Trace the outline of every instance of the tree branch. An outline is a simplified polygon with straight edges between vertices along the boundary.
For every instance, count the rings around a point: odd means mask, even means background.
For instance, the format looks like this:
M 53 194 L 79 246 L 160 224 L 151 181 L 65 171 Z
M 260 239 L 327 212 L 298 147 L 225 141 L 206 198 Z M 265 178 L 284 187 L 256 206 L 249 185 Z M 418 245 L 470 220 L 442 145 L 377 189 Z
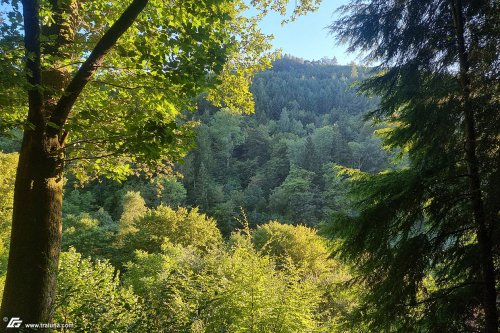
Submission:
M 121 135 L 114 135 L 110 136 L 97 138 L 84 139 L 72 141 L 71 143 L 66 144 L 64 148 L 67 149 L 71 148 L 74 146 L 81 144 L 90 143 L 88 144 L 105 143 L 109 143 L 110 140 L 115 139 L 122 139 L 126 137 L 127 136 Z
M 105 55 L 109 52 L 119 39 L 133 23 L 146 6 L 149 0 L 134 0 L 120 17 L 101 38 L 87 59 L 79 69 L 67 87 L 63 95 L 55 108 L 50 120 L 60 128 L 65 124 L 70 112 L 78 97 L 97 69 L 101 64 Z
M 439 291 L 433 296 L 423 299 L 419 301 L 415 301 L 408 303 L 406 303 L 400 304 L 406 307 L 413 307 L 417 306 L 421 304 L 429 303 L 437 301 L 447 297 L 451 294 L 456 290 L 467 286 L 481 284 L 478 282 L 472 281 L 468 281 Z
M 153 86 L 141 85 L 135 86 L 129 87 L 131 86 L 120 85 L 115 83 L 98 80 L 94 80 L 89 83 L 93 83 L 106 85 L 127 90 L 134 90 L 141 89 L 162 90 L 167 91 L 167 89 L 163 88 L 160 86 Z
M 114 152 L 96 156 L 83 156 L 65 159 L 64 160 L 65 163 L 77 160 L 91 160 L 100 159 L 113 156 L 120 154 L 121 154 L 121 151 L 116 151 Z

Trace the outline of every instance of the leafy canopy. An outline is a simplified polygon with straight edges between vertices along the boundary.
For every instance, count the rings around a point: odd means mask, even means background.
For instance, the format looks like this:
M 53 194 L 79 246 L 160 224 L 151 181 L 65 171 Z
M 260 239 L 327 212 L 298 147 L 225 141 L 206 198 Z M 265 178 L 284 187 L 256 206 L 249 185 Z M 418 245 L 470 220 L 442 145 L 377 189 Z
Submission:
M 116 46 L 106 55 L 72 109 L 69 119 L 57 130 L 69 133 L 65 149 L 66 160 L 81 180 L 101 174 L 120 179 L 133 173 L 133 168 L 141 168 L 149 173 L 169 169 L 169 163 L 182 157 L 192 144 L 194 122 L 186 121 L 183 112 L 195 108 L 195 99 L 201 92 L 208 92 L 208 98 L 216 105 L 227 105 L 232 111 L 248 113 L 253 112 L 253 98 L 249 90 L 252 76 L 257 72 L 269 67 L 276 54 L 271 48 L 268 36 L 261 33 L 256 24 L 268 10 L 276 10 L 287 17 L 286 5 L 289 1 L 251 1 L 259 14 L 250 17 L 245 14 L 250 7 L 242 0 L 172 1 L 150 0 L 135 22 L 119 39 Z M 68 82 L 102 36 L 126 9 L 131 1 L 86 1 L 68 0 L 55 2 L 42 0 L 40 5 L 42 64 L 42 90 L 55 101 L 63 96 Z M 0 80 L 0 105 L 1 111 L 0 128 L 5 131 L 18 126 L 33 127 L 25 119 L 27 108 L 25 92 L 28 87 L 25 79 L 22 16 L 20 0 L 2 0 L 4 11 L 0 13 L 0 66 L 4 74 Z M 307 0 L 299 3 L 288 19 L 316 8 L 318 1 Z M 48 126 L 60 126 L 49 122 Z

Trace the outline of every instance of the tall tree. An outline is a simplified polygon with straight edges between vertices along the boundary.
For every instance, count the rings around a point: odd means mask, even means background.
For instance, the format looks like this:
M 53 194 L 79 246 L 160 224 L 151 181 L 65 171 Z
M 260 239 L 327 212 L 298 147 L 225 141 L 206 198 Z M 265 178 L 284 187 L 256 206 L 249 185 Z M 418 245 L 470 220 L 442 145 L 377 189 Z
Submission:
M 351 51 L 363 51 L 367 60 L 380 63 L 381 72 L 363 84 L 361 89 L 382 96 L 381 108 L 372 114 L 373 119 L 392 122 L 396 125 L 387 133 L 386 144 L 408 152 L 411 161 L 408 169 L 370 176 L 362 175 L 355 188 L 363 200 L 358 217 L 337 219 L 338 232 L 346 238 L 343 248 L 345 257 L 358 260 L 357 267 L 368 276 L 367 281 L 376 297 L 396 284 L 401 290 L 378 299 L 380 304 L 368 312 L 376 318 L 373 323 L 391 330 L 398 326 L 394 322 L 389 325 L 388 320 L 401 319 L 403 327 L 413 328 L 417 322 L 431 330 L 476 330 L 483 325 L 485 332 L 498 332 L 498 319 L 495 262 L 498 257 L 498 202 L 494 183 L 498 184 L 499 154 L 498 150 L 500 129 L 498 112 L 494 111 L 498 104 L 498 63 L 499 4 L 493 1 L 437 0 L 395 2 L 358 0 L 344 7 L 344 16 L 331 26 L 340 41 L 348 43 Z M 408 317 L 408 308 L 418 309 L 423 316 Z M 475 304 L 473 294 L 482 294 L 481 304 Z
M 155 173 L 163 165 L 181 156 L 189 146 L 191 122 L 178 123 L 180 111 L 192 108 L 192 101 L 199 92 L 210 90 L 209 97 L 215 104 L 224 103 L 236 110 L 252 111 L 253 103 L 248 87 L 255 72 L 269 66 L 272 55 L 269 43 L 256 27 L 260 15 L 250 19 L 242 15 L 247 8 L 243 1 L 214 0 L 210 1 L 175 1 L 167 3 L 157 0 L 107 1 L 47 0 L 4 1 L 8 13 L 2 15 L 0 40 L 2 68 L 9 76 L 2 80 L 2 130 L 23 125 L 24 134 L 16 178 L 12 233 L 7 277 L 1 312 L 2 317 L 20 316 L 25 322 L 48 322 L 51 317 L 61 238 L 61 218 L 63 171 L 65 162 L 71 162 L 77 175 L 83 178 L 87 175 L 105 174 L 120 178 L 132 172 L 132 167 L 140 167 Z M 286 1 L 252 1 L 263 14 L 271 7 L 286 14 Z M 302 1 L 295 8 L 291 18 L 315 8 L 319 1 Z M 23 97 L 24 92 L 28 97 L 28 104 Z

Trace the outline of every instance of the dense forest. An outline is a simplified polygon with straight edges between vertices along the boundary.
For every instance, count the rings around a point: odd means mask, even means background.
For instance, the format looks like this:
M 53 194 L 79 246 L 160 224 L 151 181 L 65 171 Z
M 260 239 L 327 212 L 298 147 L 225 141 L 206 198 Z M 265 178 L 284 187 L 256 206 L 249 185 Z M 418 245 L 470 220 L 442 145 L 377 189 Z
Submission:
M 325 22 L 333 37 L 364 57 L 362 63 L 338 64 L 336 59 L 306 60 L 274 51 L 269 38 L 257 28 L 269 12 L 279 13 L 283 25 L 317 9 L 321 0 L 302 0 L 291 6 L 288 0 L 193 0 L 165 2 L 161 0 L 99 1 L 1 1 L 0 12 L 0 251 L 1 332 L 296 332 L 498 332 L 500 272 L 500 78 L 499 61 L 500 9 L 497 1 L 436 0 L 393 2 L 374 0 L 353 1 L 342 8 L 333 22 Z
M 56 317 L 83 329 L 110 331 L 133 327 L 137 331 L 147 330 L 176 332 L 187 331 L 235 331 L 252 329 L 263 332 L 345 331 L 347 316 L 357 293 L 340 285 L 348 280 L 348 268 L 329 258 L 331 244 L 316 231 L 320 223 L 328 220 L 333 212 L 348 212 L 345 179 L 335 167 L 341 165 L 369 172 L 381 171 L 389 167 L 391 159 L 373 132 L 377 129 L 363 120 L 363 116 L 376 106 L 377 100 L 357 96 L 353 84 L 369 73 L 368 69 L 328 64 L 309 64 L 300 59 L 286 56 L 274 63 L 272 69 L 257 75 L 251 88 L 256 102 L 255 115 L 239 115 L 212 106 L 200 99 L 197 113 L 189 115 L 200 124 L 195 128 L 194 147 L 184 160 L 174 166 L 171 174 L 154 175 L 138 174 L 121 181 L 99 178 L 83 183 L 70 173 L 64 187 L 62 257 Z M 20 147 L 19 136 L 2 138 L 2 160 L 8 172 L 4 175 L 5 197 L 11 197 L 16 153 Z M 4 275 L 9 232 L 4 228 L 2 270 Z M 86 280 L 104 278 L 98 295 L 91 296 L 95 284 Z M 5 202 L 2 209 L 7 217 L 11 202 Z M 95 313 L 96 301 L 103 308 Z
M 380 140 L 373 134 L 375 128 L 363 121 L 363 115 L 375 108 L 376 100 L 356 96 L 355 90 L 352 86 L 363 73 L 358 74 L 355 67 L 345 66 L 304 64 L 300 59 L 286 58 L 273 63 L 273 69 L 256 76 L 252 88 L 256 105 L 255 114 L 250 116 L 236 115 L 224 110 L 201 109 L 197 117 L 201 123 L 197 130 L 197 148 L 193 149 L 178 169 L 182 176 L 181 180 L 187 192 L 186 203 L 190 206 L 198 206 L 203 211 L 217 218 L 222 231 L 227 234 L 234 230 L 237 217 L 242 207 L 253 225 L 276 219 L 288 223 L 316 226 L 333 212 L 347 208 L 342 205 L 340 178 L 335 176 L 335 165 L 341 165 L 369 172 L 381 171 L 389 166 L 389 156 L 381 149 Z

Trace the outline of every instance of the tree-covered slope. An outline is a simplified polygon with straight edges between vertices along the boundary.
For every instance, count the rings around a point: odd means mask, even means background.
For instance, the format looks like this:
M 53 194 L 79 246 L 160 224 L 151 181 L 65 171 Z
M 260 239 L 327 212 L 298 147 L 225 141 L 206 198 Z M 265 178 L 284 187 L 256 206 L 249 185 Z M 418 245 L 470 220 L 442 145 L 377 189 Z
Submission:
M 377 100 L 356 95 L 356 81 L 367 75 L 367 69 L 329 64 L 305 62 L 300 59 L 286 57 L 275 62 L 273 68 L 256 76 L 252 88 L 255 97 L 256 107 L 255 115 L 246 116 L 236 115 L 225 110 L 216 110 L 205 105 L 201 105 L 198 116 L 201 123 L 197 132 L 197 146 L 187 157 L 185 163 L 179 166 L 179 170 L 183 175 L 182 182 L 187 190 L 187 203 L 217 217 L 225 233 L 233 229 L 241 207 L 248 213 L 253 223 L 262 223 L 273 218 L 278 218 L 289 223 L 315 225 L 334 211 L 342 209 L 339 181 L 332 167 L 337 164 L 372 172 L 388 167 L 388 155 L 381 149 L 379 140 L 373 134 L 375 128 L 363 121 L 363 115 L 376 108 Z
M 374 134 L 376 128 L 364 121 L 364 115 L 376 108 L 378 99 L 357 95 L 356 83 L 369 75 L 369 69 L 354 66 L 342 66 L 329 62 L 311 62 L 287 56 L 275 62 L 273 68 L 257 75 L 251 88 L 255 99 L 255 115 L 240 115 L 225 109 L 216 108 L 201 99 L 196 113 L 189 115 L 199 122 L 196 132 L 195 145 L 184 161 L 175 167 L 179 177 L 153 175 L 147 179 L 142 175 L 130 177 L 122 183 L 101 179 L 88 183 L 82 188 L 74 189 L 78 184 L 70 175 L 65 190 L 65 212 L 79 211 L 88 212 L 80 198 L 82 194 L 92 202 L 92 211 L 101 209 L 116 221 L 121 218 L 123 198 L 128 191 L 139 192 L 148 208 L 163 204 L 195 207 L 216 218 L 223 233 L 227 235 L 235 228 L 242 209 L 248 214 L 251 224 L 261 224 L 275 218 L 286 223 L 316 225 L 334 212 L 346 210 L 341 177 L 337 177 L 333 166 L 340 165 L 372 173 L 389 167 L 389 155 L 381 148 L 380 141 Z M 2 145 L 4 151 L 12 151 L 16 146 L 4 138 Z

